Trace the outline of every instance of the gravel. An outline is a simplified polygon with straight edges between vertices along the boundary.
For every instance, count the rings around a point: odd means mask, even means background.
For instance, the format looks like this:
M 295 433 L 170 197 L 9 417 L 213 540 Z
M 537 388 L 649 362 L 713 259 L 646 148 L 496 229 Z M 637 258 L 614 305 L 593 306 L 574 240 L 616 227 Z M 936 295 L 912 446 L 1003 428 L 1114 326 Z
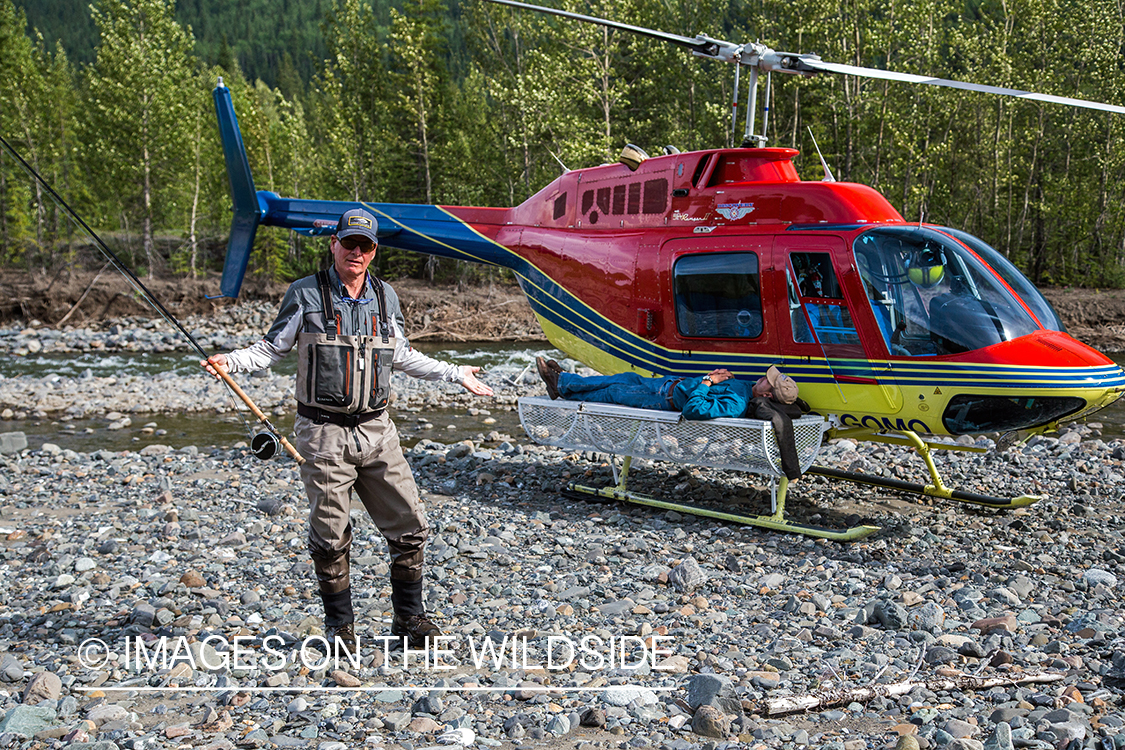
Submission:
M 353 580 L 362 658 L 320 660 L 321 609 L 305 547 L 305 503 L 296 465 L 286 457 L 260 463 L 245 447 L 149 446 L 140 451 L 80 453 L 52 446 L 33 451 L 12 438 L 0 466 L 0 747 L 139 748 L 582 747 L 890 749 L 1125 748 L 1125 651 L 1122 441 L 1102 441 L 1090 424 L 1001 452 L 940 454 L 946 484 L 988 495 L 1042 495 L 1036 506 L 1005 512 L 805 477 L 792 485 L 787 508 L 793 520 L 832 527 L 873 521 L 882 531 L 858 543 L 839 544 L 702 519 L 678 512 L 571 500 L 561 492 L 568 481 L 612 483 L 607 456 L 535 446 L 524 436 L 494 431 L 454 444 L 424 439 L 408 450 L 432 525 L 425 582 L 426 605 L 449 639 L 426 654 L 382 649 L 390 618 L 385 542 L 362 510 L 354 514 Z M 14 413 L 129 413 L 188 408 L 230 408 L 222 392 L 202 375 L 182 389 L 158 378 L 4 379 L 0 397 Z M 666 499 L 748 513 L 768 512 L 769 496 L 758 477 L 634 460 L 630 488 Z M 905 695 L 844 702 L 789 716 L 768 717 L 766 700 L 957 675 L 1005 678 L 999 688 L 942 690 L 920 686 Z M 838 441 L 824 447 L 818 464 L 921 481 L 922 463 L 905 449 Z M 400 409 L 456 404 L 480 408 L 452 386 L 397 380 Z M 505 385 L 494 409 L 542 389 L 527 372 L 492 372 Z M 291 408 L 290 379 L 246 378 L 269 407 Z M 1062 675 L 1056 683 L 1015 685 L 1020 676 L 1043 672 Z M 31 338 L 0 334 L 6 352 Z M 251 311 L 245 328 L 261 331 Z

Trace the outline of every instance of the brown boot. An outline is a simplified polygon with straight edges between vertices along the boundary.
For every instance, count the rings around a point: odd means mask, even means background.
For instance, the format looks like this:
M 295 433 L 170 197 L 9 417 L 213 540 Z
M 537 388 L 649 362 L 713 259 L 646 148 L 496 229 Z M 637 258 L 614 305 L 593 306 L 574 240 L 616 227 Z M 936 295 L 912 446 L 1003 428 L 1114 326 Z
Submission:
M 558 399 L 560 395 L 558 389 L 559 374 L 562 370 L 554 360 L 548 361 L 541 357 L 537 357 L 536 360 L 537 371 L 545 383 L 548 394 L 552 400 Z
M 404 637 L 410 649 L 421 649 L 434 644 L 433 639 L 442 634 L 440 630 L 426 615 L 423 600 L 423 581 L 404 581 L 392 579 L 392 602 L 394 613 L 391 628 L 391 635 L 398 637 Z M 427 645 L 427 638 L 431 640 Z
M 392 620 L 391 635 L 398 637 L 405 637 L 410 649 L 420 649 L 435 645 L 434 639 L 442 634 L 440 629 L 423 613 L 406 617 L 402 617 L 396 614 Z
M 353 654 L 357 646 L 354 630 L 354 614 L 350 586 L 342 591 L 333 593 L 320 592 L 325 611 L 325 637 L 328 643 L 330 653 L 335 650 L 336 639 Z
M 332 654 L 336 653 L 337 643 L 350 654 L 357 654 L 357 643 L 354 631 L 354 622 L 348 622 L 335 627 L 327 627 L 325 630 L 325 637 L 329 645 L 329 653 Z

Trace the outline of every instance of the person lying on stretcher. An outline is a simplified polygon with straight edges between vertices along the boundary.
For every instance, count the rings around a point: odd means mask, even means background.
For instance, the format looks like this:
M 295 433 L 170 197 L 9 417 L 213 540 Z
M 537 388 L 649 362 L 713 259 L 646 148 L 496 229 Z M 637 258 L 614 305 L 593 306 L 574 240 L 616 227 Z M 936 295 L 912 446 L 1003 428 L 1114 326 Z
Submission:
M 563 371 L 557 362 L 539 357 L 536 361 L 538 371 L 545 383 L 550 397 L 577 401 L 607 403 L 630 407 L 681 412 L 685 418 L 695 420 L 750 417 L 748 410 L 756 397 L 782 404 L 793 404 L 799 401 L 799 390 L 795 381 L 773 366 L 754 384 L 737 379 L 726 369 L 717 369 L 704 376 L 688 377 L 662 377 L 646 378 L 632 372 L 603 376 L 581 376 Z
M 667 377 L 645 378 L 631 372 L 607 376 L 579 376 L 563 371 L 557 362 L 539 357 L 535 363 L 551 398 L 614 404 L 628 407 L 681 412 L 686 419 L 743 418 L 765 420 L 772 423 L 779 447 L 783 472 L 789 480 L 797 479 L 801 474 L 795 443 L 792 420 L 810 411 L 808 404 L 799 397 L 799 389 L 795 381 L 773 366 L 753 385 L 737 379 L 727 369 L 717 369 L 702 377 Z

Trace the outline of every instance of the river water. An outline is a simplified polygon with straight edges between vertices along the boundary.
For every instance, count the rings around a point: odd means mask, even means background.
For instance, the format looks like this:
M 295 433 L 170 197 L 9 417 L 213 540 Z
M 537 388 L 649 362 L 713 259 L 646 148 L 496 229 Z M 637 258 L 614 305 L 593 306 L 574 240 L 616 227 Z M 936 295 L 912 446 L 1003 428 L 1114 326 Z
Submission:
M 154 442 L 178 448 L 186 445 L 228 447 L 249 440 L 247 426 L 242 414 L 217 415 L 211 414 L 133 414 L 130 428 L 108 431 L 105 417 L 66 421 L 38 420 L 0 421 L 0 432 L 23 431 L 32 450 L 48 442 L 80 452 L 134 450 Z M 154 374 L 171 371 L 187 375 L 198 374 L 198 357 L 182 353 L 92 353 L 84 354 L 35 354 L 22 357 L 11 356 L 0 360 L 0 377 L 53 374 L 66 377 Z M 478 409 L 429 409 L 424 412 L 398 412 L 394 414 L 404 445 L 409 446 L 424 438 L 450 443 L 465 439 L 478 439 L 493 431 L 523 439 L 517 413 L 509 407 L 494 408 L 484 399 Z M 535 356 L 562 357 L 557 351 L 516 344 L 419 344 L 415 347 L 439 359 L 480 366 L 487 374 L 484 379 L 501 378 L 512 382 L 534 367 Z M 1103 439 L 1125 438 L 1125 399 L 1088 420 L 1103 423 Z M 296 357 L 289 357 L 273 370 L 279 375 L 292 375 L 296 368 Z M 272 419 L 285 434 L 290 433 L 294 417 L 292 413 Z M 1125 354 L 1110 355 L 1119 363 L 1125 363 Z
M 244 413 L 220 415 L 208 413 L 182 414 L 128 414 L 133 424 L 125 429 L 108 430 L 105 416 L 65 421 L 43 420 L 0 420 L 0 432 L 23 431 L 32 450 L 47 442 L 78 452 L 136 450 L 149 444 L 157 443 L 179 448 L 187 445 L 225 447 L 249 441 L 247 421 L 254 422 L 253 417 Z M 198 356 L 185 353 L 89 353 L 37 354 L 0 358 L 0 377 L 57 375 L 71 378 L 153 374 L 167 372 L 199 376 Z M 516 412 L 509 407 L 495 408 L 484 398 L 472 414 L 465 409 L 428 409 L 424 412 L 392 410 L 403 444 L 408 447 L 425 438 L 450 443 L 466 439 L 478 439 L 493 431 L 519 438 L 524 435 Z M 535 356 L 559 358 L 566 356 L 553 349 L 511 344 L 445 344 L 419 343 L 412 346 L 434 358 L 482 367 L 486 383 L 496 379 L 516 380 L 523 373 L 534 370 Z M 296 370 L 296 358 L 291 356 L 272 369 L 277 376 L 292 376 Z M 290 435 L 295 413 L 270 418 L 283 434 Z

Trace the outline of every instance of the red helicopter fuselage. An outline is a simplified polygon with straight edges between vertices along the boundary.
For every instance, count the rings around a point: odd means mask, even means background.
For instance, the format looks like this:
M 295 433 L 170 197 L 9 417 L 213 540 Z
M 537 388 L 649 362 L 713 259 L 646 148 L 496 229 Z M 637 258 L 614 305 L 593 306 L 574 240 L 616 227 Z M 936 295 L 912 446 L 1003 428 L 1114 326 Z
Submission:
M 856 431 L 955 434 L 1046 428 L 1106 406 L 1125 390 L 1125 372 L 1105 356 L 1069 337 L 1047 301 L 1009 261 L 977 238 L 949 228 L 908 224 L 876 190 L 858 184 L 801 181 L 793 164 L 796 150 L 780 148 L 722 149 L 675 154 L 566 172 L 516 208 L 488 208 L 294 199 L 255 189 L 228 89 L 221 84 L 213 91 L 235 207 L 222 284 L 223 295 L 237 296 L 259 224 L 278 226 L 311 235 L 331 235 L 342 212 L 361 205 L 378 215 L 381 245 L 511 268 L 552 344 L 604 374 L 630 370 L 652 375 L 696 375 L 724 366 L 741 378 L 755 380 L 776 363 L 796 379 L 811 408 Z
M 802 394 L 818 411 L 839 415 L 841 426 L 956 434 L 1039 427 L 1100 408 L 1121 395 L 1125 375 L 1109 358 L 1067 336 L 1047 301 L 1015 269 L 981 241 L 942 227 L 911 225 L 876 191 L 861 184 L 801 181 L 792 162 L 795 149 L 761 148 L 681 153 L 647 159 L 634 170 L 622 163 L 567 172 L 521 205 L 512 209 L 442 208 L 494 247 L 473 257 L 513 268 L 551 342 L 603 373 L 632 370 L 657 375 L 698 374 L 719 366 L 754 380 L 772 363 L 780 364 L 801 384 Z M 920 275 L 918 256 L 931 263 L 929 279 Z M 398 234 L 384 243 L 400 245 Z

